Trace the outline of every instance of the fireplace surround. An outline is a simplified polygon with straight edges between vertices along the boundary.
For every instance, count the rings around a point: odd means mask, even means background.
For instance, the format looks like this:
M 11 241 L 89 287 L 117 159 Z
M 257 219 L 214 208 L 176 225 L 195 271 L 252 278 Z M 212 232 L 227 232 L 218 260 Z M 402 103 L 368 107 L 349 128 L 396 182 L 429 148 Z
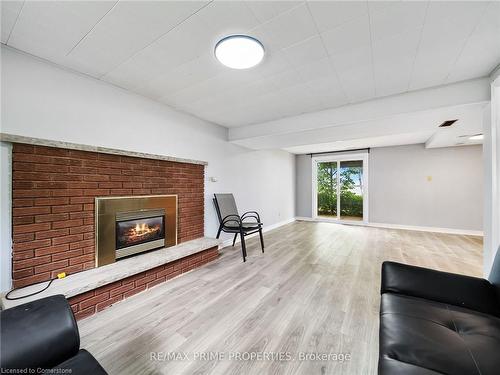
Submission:
M 113 263 L 122 258 L 150 250 L 177 245 L 177 195 L 149 195 L 141 196 L 95 197 L 96 245 L 96 267 Z
M 204 164 L 200 162 L 151 159 L 154 155 L 124 155 L 122 151 L 106 150 L 107 153 L 74 149 L 83 146 L 64 143 L 57 147 L 12 143 L 12 230 L 13 234 L 12 265 L 12 278 L 14 287 L 21 287 L 49 280 L 62 272 L 70 275 L 96 267 L 96 245 L 95 198 L 132 197 L 167 195 L 177 195 L 178 206 L 177 219 L 177 235 L 167 233 L 171 216 L 166 212 L 166 241 L 172 240 L 178 244 L 204 237 Z M 138 211 L 140 206 L 127 208 L 120 211 Z M 123 154 L 112 154 L 108 152 L 119 152 Z M 115 242 L 115 231 L 111 236 Z M 162 206 L 145 207 L 154 209 Z M 116 241 L 112 247 L 116 250 Z M 39 140 L 22 140 L 44 142 Z
M 92 148 L 88 146 L 12 136 L 5 140 L 12 143 L 12 280 L 20 296 L 39 290 L 39 283 L 56 277 L 58 273 L 64 272 L 69 276 L 54 282 L 45 292 L 17 301 L 1 300 L 2 308 L 9 308 L 20 303 L 50 295 L 63 294 L 69 301 L 77 319 L 91 315 L 119 301 L 214 260 L 218 255 L 218 240 L 204 237 L 204 162 L 110 149 Z M 96 218 L 96 198 L 110 207 L 122 198 L 134 198 L 127 201 L 136 203 L 115 210 L 109 221 L 112 263 L 96 268 L 97 225 Z M 116 251 L 152 242 L 149 246 L 160 246 L 159 240 L 164 242 L 160 249 L 142 252 L 132 256 L 117 257 Z M 116 239 L 118 223 L 124 223 L 118 232 L 132 234 L 132 239 Z M 170 205 L 156 204 L 155 199 L 169 198 Z M 142 198 L 147 198 L 151 204 L 139 204 Z M 155 219 L 151 222 L 133 222 L 137 220 Z M 159 230 L 163 219 L 164 233 Z

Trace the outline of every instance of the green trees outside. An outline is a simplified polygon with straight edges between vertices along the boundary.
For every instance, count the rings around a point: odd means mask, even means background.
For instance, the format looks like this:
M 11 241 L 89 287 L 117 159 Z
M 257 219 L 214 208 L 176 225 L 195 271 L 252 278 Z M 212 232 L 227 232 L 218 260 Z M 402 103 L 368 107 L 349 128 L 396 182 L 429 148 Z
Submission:
M 363 199 L 362 195 L 355 192 L 358 185 L 362 192 L 362 167 L 355 166 L 351 166 L 347 162 L 345 167 L 341 162 L 340 175 L 340 198 L 341 202 L 340 209 L 340 216 L 363 217 Z M 336 162 L 322 162 L 318 164 L 317 178 L 318 194 L 318 214 L 328 216 L 337 216 L 337 176 L 338 170 Z
M 324 162 L 318 163 L 317 178 L 317 184 L 318 214 L 320 215 L 337 216 L 337 163 L 335 162 L 329 163 Z

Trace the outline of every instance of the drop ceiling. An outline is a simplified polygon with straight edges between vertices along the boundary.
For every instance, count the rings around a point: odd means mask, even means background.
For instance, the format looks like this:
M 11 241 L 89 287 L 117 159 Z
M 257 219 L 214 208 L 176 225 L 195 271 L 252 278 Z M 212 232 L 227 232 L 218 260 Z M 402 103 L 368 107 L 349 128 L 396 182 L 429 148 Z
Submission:
M 2 1 L 2 43 L 140 94 L 201 118 L 228 127 L 239 127 L 364 101 L 371 99 L 488 75 L 500 61 L 500 2 L 421 2 L 233 1 L 178 1 L 53 1 Z M 266 48 L 265 60 L 255 68 L 243 71 L 235 71 L 222 66 L 213 56 L 214 44 L 224 36 L 238 33 L 248 34 L 260 40 Z

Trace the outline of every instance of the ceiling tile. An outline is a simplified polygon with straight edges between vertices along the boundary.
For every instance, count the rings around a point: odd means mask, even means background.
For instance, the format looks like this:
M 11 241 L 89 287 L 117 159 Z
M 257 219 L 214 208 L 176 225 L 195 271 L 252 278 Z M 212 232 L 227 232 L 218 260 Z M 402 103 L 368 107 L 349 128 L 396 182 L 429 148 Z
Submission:
M 301 103 L 307 104 L 303 107 L 308 108 L 316 104 L 315 99 L 311 94 L 309 88 L 306 84 L 299 84 L 282 89 L 272 94 L 278 95 L 283 104 L 286 111 L 291 112 L 297 111 L 297 106 L 303 104 Z M 301 112 L 306 111 L 304 108 Z
M 204 9 L 190 17 L 174 29 L 137 53 L 125 62 L 105 75 L 104 79 L 120 85 L 130 85 L 134 88 L 143 85 L 159 76 L 167 73 L 176 68 L 193 60 L 195 60 L 203 55 L 212 54 L 220 32 L 207 30 L 207 20 L 203 13 Z
M 180 54 L 173 56 L 166 50 L 156 47 L 151 46 L 141 51 L 133 57 L 101 77 L 101 79 L 127 89 L 134 90 L 147 82 L 153 79 L 158 75 L 169 71 L 175 67 L 180 65 L 190 59 L 195 58 L 195 56 L 184 57 L 180 58 Z
M 459 40 L 442 45 L 429 45 L 424 48 L 421 46 L 418 51 L 414 64 L 412 76 L 410 83 L 410 89 L 419 89 L 435 85 L 444 83 L 450 71 L 460 54 L 464 45 L 464 41 Z
M 372 43 L 373 59 L 375 64 L 380 64 L 392 61 L 399 58 L 414 58 L 417 52 L 422 31 L 420 26 L 409 30 L 405 32 L 381 39 L 377 40 Z
M 347 104 L 349 101 L 348 97 L 346 96 L 338 78 L 336 76 L 332 76 L 325 79 L 320 79 L 313 81 L 308 82 L 309 90 L 318 102 L 322 103 L 324 108 L 331 108 L 341 106 Z
M 452 3 L 455 6 L 451 7 L 440 2 L 431 2 L 429 7 L 423 32 L 421 44 L 422 48 L 431 48 L 436 45 L 440 45 L 444 46 L 459 40 L 463 40 L 470 36 L 476 28 L 486 8 L 486 4 L 481 2 L 475 3 L 466 2 Z
M 387 64 L 380 66 L 374 66 L 374 72 L 376 92 L 376 96 L 386 96 L 404 92 L 408 90 L 411 74 L 412 64 L 413 60 L 411 59 L 397 61 L 391 64 Z
M 395 35 L 420 26 L 423 25 L 427 6 L 427 2 L 412 2 L 401 2 L 377 11 L 370 10 L 370 23 L 372 39 L 374 41 Z
M 389 0 L 387 1 L 367 1 L 368 8 L 370 13 L 386 10 L 386 8 L 397 6 L 401 1 L 402 0 Z
M 244 33 L 260 24 L 259 20 L 254 15 L 244 2 L 240 1 L 214 1 L 204 8 L 200 13 L 204 24 L 205 33 L 212 35 L 218 40 L 213 41 L 216 42 L 223 37 L 233 34 Z
M 497 32 L 500 28 L 500 1 L 492 1 L 483 13 L 481 20 L 475 31 L 478 32 L 485 32 L 490 31 Z
M 0 5 L 1 7 L 1 43 L 7 43 L 7 41 L 15 24 L 19 14 L 23 6 L 24 1 L 1 1 Z
M 302 79 L 306 82 L 314 80 L 321 78 L 325 79 L 335 74 L 332 64 L 329 58 L 325 58 L 316 62 L 305 65 L 297 69 L 298 75 L 302 77 Z
M 304 83 L 303 78 L 294 70 L 289 70 L 284 72 L 277 74 L 269 78 L 269 82 L 272 86 L 273 90 L 280 90 L 286 88 Z
M 459 24 L 452 22 L 451 23 L 444 19 L 443 23 L 435 24 L 425 24 L 422 33 L 420 45 L 421 49 L 429 50 L 434 48 L 436 46 L 443 46 L 460 41 L 464 42 L 470 34 L 472 30 L 468 30 L 464 27 L 462 28 Z
M 470 37 L 451 72 L 446 82 L 452 82 L 486 76 L 490 74 L 496 66 L 500 65 L 500 42 L 499 33 L 495 34 L 489 33 L 479 33 Z
M 259 97 L 276 89 L 276 86 L 273 84 L 272 79 L 262 79 L 258 80 L 255 80 L 248 84 L 243 85 L 228 93 L 226 101 L 236 101 L 234 102 L 242 101 L 243 98 L 252 98 Z
M 155 99 L 166 96 L 170 96 L 175 93 L 198 82 L 207 80 L 216 76 L 224 72 L 224 69 L 218 64 L 214 60 L 212 55 L 206 55 L 190 61 L 164 74 L 159 75 L 137 87 L 136 90 L 142 94 Z
M 417 27 L 409 30 L 403 33 L 398 34 L 375 41 L 372 46 L 373 56 L 373 68 L 376 92 L 376 96 L 386 96 L 407 91 L 410 81 L 412 70 L 416 55 L 421 33 L 421 27 Z
M 340 74 L 344 71 L 352 69 L 359 66 L 362 67 L 372 63 L 372 53 L 370 45 L 364 45 L 364 46 L 356 48 L 340 53 L 330 56 L 336 71 Z
M 468 22 L 468 20 L 477 21 L 484 11 L 490 2 L 482 1 L 430 1 L 427 13 L 426 20 L 427 23 L 440 23 L 447 19 L 454 19 L 463 22 Z
M 363 67 L 358 67 L 349 71 L 345 71 L 339 76 L 340 82 L 351 103 L 366 100 L 375 96 L 375 89 L 372 68 L 371 64 Z
M 298 43 L 294 45 L 282 50 L 282 52 L 292 66 L 297 67 L 301 66 L 305 64 L 313 62 L 321 59 L 327 57 L 327 54 L 319 34 L 304 41 Z
M 302 1 L 245 1 L 247 6 L 253 13 L 258 20 L 262 23 L 266 22 L 295 6 L 299 5 Z
M 263 31 L 271 37 L 276 47 L 281 48 L 285 48 L 309 38 L 317 33 L 317 31 L 311 16 L 305 4 L 302 4 L 287 11 L 274 18 L 261 26 Z
M 320 32 L 323 32 L 334 28 L 349 22 L 357 18 L 360 18 L 366 16 L 368 10 L 366 2 L 358 1 L 308 1 L 308 5 L 317 26 Z
M 500 26 L 500 3 L 495 2 L 486 5 L 477 24 L 469 37 L 466 41 L 463 49 L 460 54 L 447 79 L 447 83 L 489 75 L 500 63 Z M 477 13 L 473 13 L 474 18 Z
M 221 74 L 206 80 L 200 81 L 183 89 L 178 91 L 172 95 L 168 95 L 166 99 L 177 105 L 180 103 L 185 102 L 197 101 L 211 95 L 236 88 L 239 84 L 233 79 L 230 74 L 224 73 L 226 74 Z
M 173 2 L 141 1 L 139 2 L 119 2 L 69 54 L 70 64 L 73 63 L 81 69 L 87 69 L 92 75 L 104 75 L 124 62 L 138 52 L 171 30 L 176 26 L 205 5 L 205 2 Z
M 252 69 L 262 78 L 269 77 L 287 70 L 291 69 L 292 67 L 281 51 L 266 51 L 264 59 L 259 65 Z
M 330 55 L 334 55 L 340 53 L 364 46 L 369 45 L 370 43 L 370 37 L 369 20 L 367 16 L 362 17 L 325 32 L 321 34 L 326 47 Z
M 8 44 L 13 47 L 52 61 L 64 63 L 66 56 L 71 50 L 114 5 L 115 1 L 106 1 L 89 3 L 84 1 L 51 1 L 47 2 L 27 1 L 24 5 L 11 36 Z

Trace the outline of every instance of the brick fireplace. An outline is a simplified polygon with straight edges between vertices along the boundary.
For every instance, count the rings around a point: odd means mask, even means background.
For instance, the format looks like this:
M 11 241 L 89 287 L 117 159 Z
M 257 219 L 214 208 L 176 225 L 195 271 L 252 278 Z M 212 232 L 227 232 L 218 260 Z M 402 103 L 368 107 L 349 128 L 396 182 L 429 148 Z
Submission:
M 12 185 L 13 229 L 13 287 L 21 287 L 48 280 L 60 272 L 73 274 L 95 267 L 95 256 L 94 199 L 98 197 L 174 194 L 178 195 L 178 221 L 177 244 L 204 236 L 204 165 L 126 156 L 95 152 L 14 143 L 12 154 L 13 181 Z M 149 273 L 160 274 L 160 279 L 164 276 L 161 269 Z M 212 254 L 202 259 L 214 259 Z

